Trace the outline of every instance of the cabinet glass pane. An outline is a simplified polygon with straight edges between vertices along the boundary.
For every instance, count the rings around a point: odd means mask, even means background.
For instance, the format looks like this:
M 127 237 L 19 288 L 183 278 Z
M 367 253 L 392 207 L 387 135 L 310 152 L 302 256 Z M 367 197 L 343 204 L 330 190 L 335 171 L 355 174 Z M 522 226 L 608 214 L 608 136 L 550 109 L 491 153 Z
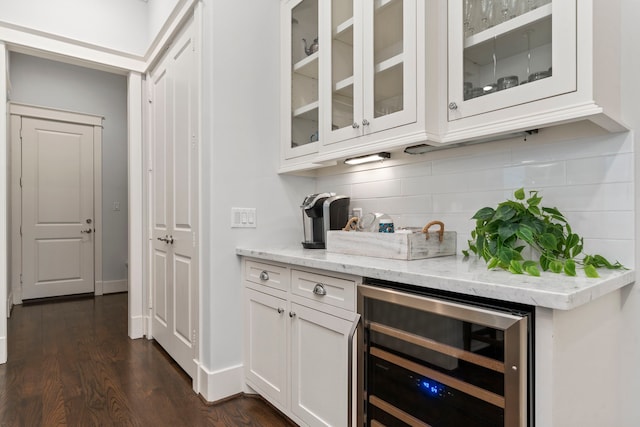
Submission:
M 462 0 L 463 5 L 464 57 L 464 77 L 463 88 L 465 100 L 471 99 L 504 90 L 508 90 L 524 84 L 528 84 L 552 76 L 552 7 L 551 0 Z
M 318 141 L 319 137 L 318 80 L 319 55 L 318 34 L 318 0 L 302 0 L 292 11 L 292 43 L 291 47 L 292 69 L 291 130 L 291 144 L 292 148 Z
M 403 82 L 404 50 L 403 0 L 375 0 L 374 6 L 374 118 L 380 117 L 403 110 L 404 101 L 403 96 L 404 80 Z
M 353 0 L 332 0 L 332 70 L 332 130 L 351 126 L 354 121 L 354 61 Z

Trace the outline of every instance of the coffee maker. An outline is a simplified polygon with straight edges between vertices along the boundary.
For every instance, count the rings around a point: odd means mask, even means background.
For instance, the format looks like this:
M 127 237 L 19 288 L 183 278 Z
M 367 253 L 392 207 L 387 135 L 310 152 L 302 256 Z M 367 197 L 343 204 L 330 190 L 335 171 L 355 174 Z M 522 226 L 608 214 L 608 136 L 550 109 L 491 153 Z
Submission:
M 342 195 L 337 195 L 334 193 L 319 193 L 306 196 L 301 206 L 303 224 L 304 238 L 302 244 L 304 248 L 311 249 L 324 249 L 326 246 L 326 232 L 329 230 L 338 230 L 343 228 L 346 224 L 349 218 L 349 210 L 350 198 Z

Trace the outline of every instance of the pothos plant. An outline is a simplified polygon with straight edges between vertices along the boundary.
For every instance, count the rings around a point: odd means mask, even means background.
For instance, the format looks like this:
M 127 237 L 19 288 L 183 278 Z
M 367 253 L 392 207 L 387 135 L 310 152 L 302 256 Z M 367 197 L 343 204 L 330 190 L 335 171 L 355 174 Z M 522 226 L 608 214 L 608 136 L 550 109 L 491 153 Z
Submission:
M 475 213 L 476 226 L 471 235 L 472 240 L 468 241 L 469 249 L 462 251 L 465 256 L 469 256 L 469 250 L 484 259 L 489 269 L 501 268 L 516 274 L 540 275 L 540 269 L 576 277 L 576 267 L 581 265 L 587 277 L 599 277 L 597 268 L 620 269 L 626 268 L 618 262 L 612 263 L 600 255 L 588 255 L 583 253 L 583 238 L 573 231 L 563 214 L 557 208 L 540 207 L 541 199 L 537 191 L 529 191 L 529 197 L 525 199 L 525 190 L 521 188 L 514 192 L 515 200 L 508 200 L 499 204 L 496 209 L 485 207 Z M 532 248 L 538 260 L 524 259 L 523 250 L 528 246 Z

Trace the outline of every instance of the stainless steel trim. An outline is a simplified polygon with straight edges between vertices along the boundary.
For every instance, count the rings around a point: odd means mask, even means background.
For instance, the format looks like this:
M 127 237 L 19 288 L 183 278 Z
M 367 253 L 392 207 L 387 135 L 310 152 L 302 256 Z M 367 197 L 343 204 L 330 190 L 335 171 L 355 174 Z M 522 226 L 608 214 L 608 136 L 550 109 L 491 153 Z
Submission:
M 353 342 L 354 336 L 359 324 L 360 324 L 361 316 L 360 314 L 356 313 L 348 337 L 348 407 L 348 420 L 347 427 L 352 427 L 353 423 L 353 365 L 354 347 Z
M 263 270 L 259 275 L 259 279 L 263 281 L 265 281 L 269 280 L 269 275 L 267 271 L 265 270 Z
M 493 327 L 505 331 L 512 326 L 520 321 L 522 317 L 510 314 L 445 300 L 395 290 L 364 285 L 359 285 L 358 290 L 364 297 L 389 302 L 391 303 L 446 316 L 481 325 Z

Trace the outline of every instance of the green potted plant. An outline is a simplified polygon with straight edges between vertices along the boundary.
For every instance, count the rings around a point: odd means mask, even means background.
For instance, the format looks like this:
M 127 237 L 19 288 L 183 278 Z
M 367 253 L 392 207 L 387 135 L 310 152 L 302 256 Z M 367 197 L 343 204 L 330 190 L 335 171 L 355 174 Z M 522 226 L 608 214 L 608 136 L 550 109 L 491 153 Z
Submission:
M 538 191 L 529 191 L 529 197 L 525 199 L 525 190 L 521 188 L 514 192 L 515 200 L 508 200 L 501 203 L 495 208 L 485 207 L 477 211 L 472 218 L 476 220 L 476 227 L 472 232 L 468 250 L 462 251 L 465 256 L 469 256 L 469 250 L 484 259 L 489 269 L 501 268 L 516 274 L 540 275 L 540 269 L 557 273 L 564 273 L 569 276 L 576 276 L 576 268 L 581 266 L 586 276 L 592 278 L 599 277 L 597 268 L 621 269 L 626 268 L 618 262 L 612 263 L 600 255 L 588 255 L 583 252 L 583 238 L 574 232 L 564 216 L 557 208 L 541 207 L 541 198 Z M 531 248 L 532 259 L 525 259 L 523 252 L 527 247 Z

